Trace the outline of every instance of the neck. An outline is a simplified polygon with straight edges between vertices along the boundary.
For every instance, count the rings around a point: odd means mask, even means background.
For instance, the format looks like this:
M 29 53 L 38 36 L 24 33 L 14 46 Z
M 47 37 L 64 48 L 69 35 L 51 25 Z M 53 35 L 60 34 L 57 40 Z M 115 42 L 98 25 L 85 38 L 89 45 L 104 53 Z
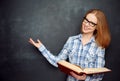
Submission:
M 88 39 L 89 39 L 94 35 L 92 34 L 83 34 L 85 33 L 82 34 L 83 38 Z
M 93 35 L 94 34 L 82 34 L 82 43 L 83 45 L 87 44 Z

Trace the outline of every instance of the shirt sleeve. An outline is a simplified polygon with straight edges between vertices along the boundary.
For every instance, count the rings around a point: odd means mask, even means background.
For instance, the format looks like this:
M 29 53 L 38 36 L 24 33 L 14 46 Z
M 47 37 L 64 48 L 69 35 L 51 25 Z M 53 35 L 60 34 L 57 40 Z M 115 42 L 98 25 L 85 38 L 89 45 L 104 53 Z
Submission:
M 43 44 L 37 49 L 42 53 L 42 54 L 48 61 L 48 62 L 52 64 L 53 66 L 58 67 L 57 62 L 60 60 L 66 60 L 69 53 L 68 54 L 69 50 L 69 44 L 70 40 L 69 38 L 61 51 L 58 55 L 58 56 L 53 55 L 50 51 L 49 52 Z
M 105 52 L 105 48 L 103 48 L 99 47 L 97 51 L 96 61 L 95 64 L 95 68 L 97 68 L 104 67 L 105 63 L 105 58 L 104 60 Z M 103 73 L 99 74 L 94 74 L 91 76 L 87 76 L 86 80 L 84 81 L 101 81 L 104 75 Z

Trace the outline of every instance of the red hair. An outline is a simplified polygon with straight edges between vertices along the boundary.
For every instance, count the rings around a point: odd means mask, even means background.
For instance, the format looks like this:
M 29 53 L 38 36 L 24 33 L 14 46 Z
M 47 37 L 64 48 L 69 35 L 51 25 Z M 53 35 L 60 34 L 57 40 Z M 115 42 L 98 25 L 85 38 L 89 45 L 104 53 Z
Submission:
M 98 45 L 103 47 L 104 48 L 108 47 L 109 44 L 111 39 L 110 32 L 108 27 L 108 23 L 107 22 L 106 17 L 102 11 L 98 9 L 92 9 L 88 11 L 85 16 L 86 16 L 91 13 L 94 14 L 95 14 L 96 18 L 97 18 L 97 22 L 96 29 L 93 34 L 94 34 L 95 38 L 96 41 Z

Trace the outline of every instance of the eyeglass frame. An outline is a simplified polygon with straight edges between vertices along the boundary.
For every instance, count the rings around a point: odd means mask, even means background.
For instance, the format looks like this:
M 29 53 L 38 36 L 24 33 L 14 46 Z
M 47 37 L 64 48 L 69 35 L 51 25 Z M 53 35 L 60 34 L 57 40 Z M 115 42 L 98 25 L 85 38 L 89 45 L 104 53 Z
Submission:
M 90 24 L 89 25 L 89 26 L 94 27 L 98 24 L 95 23 L 90 21 L 85 17 L 83 17 L 83 22 L 86 23 Z M 87 22 L 85 22 L 85 21 L 86 21 Z

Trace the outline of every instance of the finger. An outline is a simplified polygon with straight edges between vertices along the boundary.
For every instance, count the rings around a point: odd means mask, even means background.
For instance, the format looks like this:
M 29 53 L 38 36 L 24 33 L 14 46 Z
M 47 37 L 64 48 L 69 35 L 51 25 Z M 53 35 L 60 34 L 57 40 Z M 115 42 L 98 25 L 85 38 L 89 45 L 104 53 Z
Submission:
M 28 42 L 31 44 L 34 44 L 29 40 Z
M 76 77 L 76 74 L 74 72 L 70 72 L 71 75 L 75 77 Z
M 35 43 L 31 37 L 29 41 L 31 44 L 35 44 Z
M 29 39 L 31 40 L 29 41 L 34 42 L 32 38 Z
M 87 75 L 85 74 L 81 75 L 84 77 Z
M 41 43 L 39 39 L 36 40 L 38 41 L 36 42 Z
M 74 74 L 71 70 L 70 74 Z
M 30 37 L 29 42 L 32 43 L 32 38 L 31 39 Z

